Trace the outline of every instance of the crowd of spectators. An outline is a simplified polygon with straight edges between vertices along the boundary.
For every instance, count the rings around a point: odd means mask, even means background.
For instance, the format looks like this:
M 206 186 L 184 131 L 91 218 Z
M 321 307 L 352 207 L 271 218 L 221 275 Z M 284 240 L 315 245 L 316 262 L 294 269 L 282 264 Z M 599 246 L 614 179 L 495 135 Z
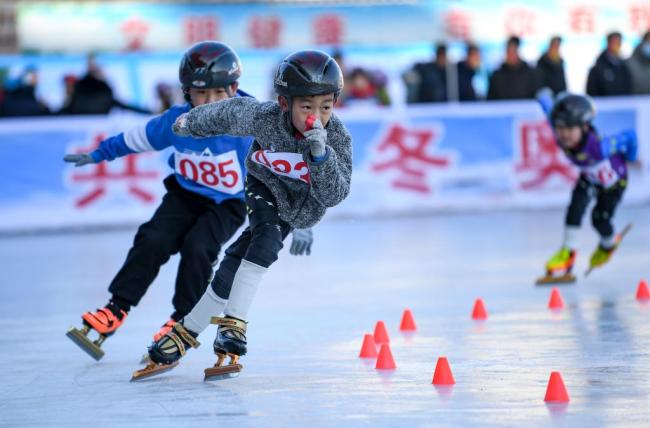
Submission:
M 468 42 L 463 60 L 453 63 L 449 60 L 446 44 L 435 45 L 435 54 L 430 61 L 416 63 L 402 74 L 407 104 L 458 101 L 530 99 L 534 97 L 538 90 L 546 87 L 557 93 L 567 90 L 564 59 L 561 54 L 562 39 L 558 36 L 552 37 L 546 49 L 535 64 L 528 64 L 520 55 L 521 39 L 513 35 L 506 41 L 503 63 L 488 76 L 486 90 L 479 91 L 476 87 L 476 77 L 482 68 L 482 53 L 477 45 Z M 93 55 L 88 55 L 86 72 L 80 76 L 68 74 L 61 80 L 66 95 L 62 107 L 54 111 L 37 98 L 38 70 L 34 67 L 26 67 L 18 77 L 6 79 L 0 90 L 0 117 L 22 116 L 107 114 L 115 108 L 144 113 L 154 113 L 148 109 L 127 104 L 115 98 L 114 92 Z M 586 93 L 593 96 L 614 96 L 640 94 L 650 94 L 650 31 L 647 31 L 628 59 L 621 56 L 622 35 L 616 31 L 607 35 L 605 49 L 601 52 L 588 72 Z M 348 69 L 342 52 L 337 50 L 332 54 L 344 72 L 346 84 L 337 102 L 337 106 L 371 105 L 390 106 L 387 75 L 379 69 L 356 66 Z M 162 112 L 179 100 L 172 85 L 159 83 L 154 90 Z
M 520 37 L 512 36 L 506 41 L 504 61 L 489 77 L 486 100 L 532 99 L 540 88 L 548 87 L 555 93 L 567 90 L 567 86 L 563 59 L 560 52 L 562 40 L 559 36 L 551 37 L 547 49 L 533 66 L 522 59 L 519 51 L 521 43 Z M 447 58 L 447 46 L 439 43 L 435 49 L 435 56 L 429 61 L 415 64 L 402 75 L 406 89 L 407 103 L 419 103 L 457 101 L 474 101 L 479 99 L 473 83 L 475 75 L 481 67 L 481 52 L 475 44 L 467 44 L 466 58 L 456 64 L 450 64 Z M 631 56 L 626 59 L 622 58 L 620 52 L 623 36 L 617 32 L 608 33 L 606 47 L 600 54 L 588 73 L 586 93 L 592 96 L 615 96 L 641 94 L 650 94 L 650 30 L 643 37 Z
M 0 117 L 39 116 L 62 114 L 63 115 L 98 115 L 107 114 L 114 108 L 118 108 L 143 113 L 152 113 L 147 109 L 123 103 L 115 98 L 113 90 L 96 61 L 94 55 L 88 55 L 86 72 L 80 77 L 67 73 L 63 78 L 63 84 L 65 95 L 63 106 L 58 110 L 52 110 L 43 102 L 37 98 L 36 90 L 38 82 L 38 70 L 34 67 L 29 66 L 16 78 L 7 80 L 0 95 Z

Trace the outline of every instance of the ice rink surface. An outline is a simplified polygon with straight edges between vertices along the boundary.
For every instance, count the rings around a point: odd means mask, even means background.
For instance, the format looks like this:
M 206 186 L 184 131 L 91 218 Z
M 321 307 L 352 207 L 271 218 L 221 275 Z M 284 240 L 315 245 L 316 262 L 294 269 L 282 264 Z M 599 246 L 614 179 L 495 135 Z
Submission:
M 0 294 L 1 349 L 0 426 L 59 426 L 184 427 L 189 426 L 258 427 L 569 426 L 650 426 L 650 306 L 635 301 L 636 286 L 641 278 L 650 279 L 650 208 L 620 208 L 616 225 L 635 224 L 610 264 L 583 280 L 583 271 L 598 240 L 586 217 L 581 235 L 577 271 L 580 276 L 578 284 L 560 288 L 567 307 L 556 314 L 547 308 L 550 289 L 532 286 L 546 259 L 560 246 L 562 211 L 453 214 L 401 219 L 326 221 L 317 227 L 311 257 L 292 257 L 285 248 L 265 279 L 251 311 L 248 355 L 241 359 L 245 369 L 238 378 L 209 383 L 203 382 L 203 369 L 213 364 L 212 343 L 216 329 L 213 325 L 199 337 L 202 347 L 190 351 L 175 370 L 139 384 L 128 382 L 152 336 L 170 313 L 177 257 L 164 267 L 139 306 L 133 309 L 122 329 L 104 344 L 105 358 L 96 363 L 64 336 L 69 326 L 81 326 L 80 313 L 104 305 L 108 296 L 106 288 L 125 258 L 136 229 L 100 233 L 9 237 L 0 238 L 1 281 Z M 371 333 L 377 319 L 387 322 L 397 369 L 383 374 L 357 357 L 364 333 Z M 572 401 L 566 406 L 546 405 L 543 400 L 550 372 L 560 370 Z M 457 383 L 451 388 L 439 389 L 430 384 L 438 356 L 447 356 Z M 413 337 L 402 337 L 397 328 L 404 308 L 411 308 L 419 328 Z M 480 325 L 469 318 L 475 298 L 483 297 L 490 317 Z

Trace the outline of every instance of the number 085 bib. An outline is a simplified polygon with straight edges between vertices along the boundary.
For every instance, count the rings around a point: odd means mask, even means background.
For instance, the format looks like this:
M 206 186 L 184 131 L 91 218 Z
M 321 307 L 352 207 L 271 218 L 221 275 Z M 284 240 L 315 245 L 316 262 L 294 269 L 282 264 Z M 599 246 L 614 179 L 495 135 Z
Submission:
M 244 187 L 242 173 L 242 169 L 237 156 L 237 152 L 233 150 L 229 152 L 214 156 L 205 156 L 175 152 L 175 171 L 188 179 L 202 185 L 227 194 L 236 194 L 243 191 Z

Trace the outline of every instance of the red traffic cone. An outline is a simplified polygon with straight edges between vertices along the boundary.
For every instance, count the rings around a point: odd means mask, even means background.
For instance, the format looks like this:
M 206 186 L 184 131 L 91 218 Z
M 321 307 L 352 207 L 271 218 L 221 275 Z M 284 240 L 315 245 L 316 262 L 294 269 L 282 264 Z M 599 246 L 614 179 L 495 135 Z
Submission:
M 377 345 L 386 344 L 390 342 L 386 327 L 383 321 L 378 321 L 376 324 L 374 332 L 374 338 L 375 342 Z
M 432 383 L 436 385 L 451 385 L 456 384 L 448 362 L 446 357 L 439 357 L 436 365 L 433 377 Z
M 376 369 L 389 370 L 396 369 L 396 365 L 389 345 L 387 344 L 382 344 L 379 353 L 376 364 Z
M 405 309 L 402 317 L 399 329 L 404 332 L 411 332 L 416 330 L 416 326 L 413 315 L 410 309 Z
M 648 283 L 644 280 L 641 280 L 638 285 L 637 291 L 636 294 L 636 299 L 639 300 L 649 300 L 650 298 L 650 291 L 648 287 Z
M 564 307 L 564 303 L 560 293 L 558 289 L 557 288 L 553 288 L 551 292 L 551 295 L 549 300 L 548 307 L 551 309 L 561 309 Z
M 553 371 L 550 376 L 544 401 L 549 402 L 569 402 L 569 397 L 565 386 L 560 373 L 556 371 Z
M 377 353 L 376 344 L 372 334 L 365 334 L 361 350 L 359 354 L 359 358 L 376 358 L 378 354 Z
M 487 312 L 483 301 L 481 298 L 477 298 L 475 302 L 474 307 L 472 313 L 472 319 L 477 320 L 483 320 L 487 319 Z

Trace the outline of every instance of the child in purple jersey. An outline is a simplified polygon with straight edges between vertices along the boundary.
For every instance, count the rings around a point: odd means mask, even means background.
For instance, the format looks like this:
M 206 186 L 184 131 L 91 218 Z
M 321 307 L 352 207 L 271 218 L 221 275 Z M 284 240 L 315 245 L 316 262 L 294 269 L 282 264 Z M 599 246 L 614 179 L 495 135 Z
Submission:
M 541 91 L 538 100 L 548 115 L 556 137 L 557 143 L 572 163 L 579 168 L 580 174 L 573 190 L 571 200 L 566 214 L 564 240 L 561 247 L 546 264 L 547 278 L 553 278 L 559 272 L 570 281 L 575 279 L 570 273 L 576 258 L 575 242 L 582 218 L 592 198 L 596 197 L 596 204 L 592 211 L 592 223 L 600 236 L 600 240 L 590 259 L 590 269 L 604 265 L 610 259 L 622 236 L 616 233 L 612 224 L 612 218 L 626 188 L 628 176 L 627 162 L 635 162 L 637 158 L 637 143 L 636 134 L 633 130 L 623 131 L 613 136 L 605 137 L 599 136 L 592 124 L 595 116 L 595 109 L 592 100 L 586 96 L 564 93 L 560 94 L 554 102 L 549 92 Z

